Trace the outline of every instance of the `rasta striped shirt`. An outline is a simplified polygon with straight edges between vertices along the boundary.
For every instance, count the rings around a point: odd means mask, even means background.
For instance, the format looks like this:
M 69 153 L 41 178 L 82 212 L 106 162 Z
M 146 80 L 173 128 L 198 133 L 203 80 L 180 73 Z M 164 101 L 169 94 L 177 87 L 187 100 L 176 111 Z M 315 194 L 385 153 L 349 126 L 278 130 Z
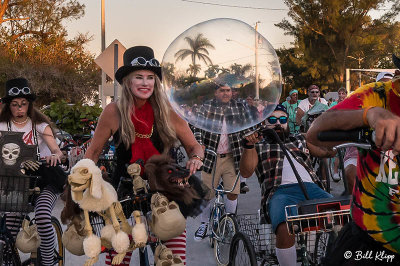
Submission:
M 390 150 L 384 153 L 379 149 L 372 150 L 359 150 L 356 184 L 353 191 L 352 217 L 354 221 L 360 228 L 364 230 L 375 240 L 389 250 L 400 253 L 400 205 L 399 168 L 397 159 Z M 375 106 L 384 108 L 399 116 L 400 116 L 400 97 L 395 94 L 392 81 L 384 83 L 378 82 L 365 85 L 358 89 L 342 102 L 332 108 L 337 110 L 356 109 L 360 109 L 370 106 Z

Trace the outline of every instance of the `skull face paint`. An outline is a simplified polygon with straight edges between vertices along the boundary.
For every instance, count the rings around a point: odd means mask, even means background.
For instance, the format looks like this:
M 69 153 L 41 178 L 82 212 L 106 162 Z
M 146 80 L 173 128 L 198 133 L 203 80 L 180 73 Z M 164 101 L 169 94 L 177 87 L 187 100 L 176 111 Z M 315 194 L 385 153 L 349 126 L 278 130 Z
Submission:
M 8 143 L 4 145 L 3 146 L 1 151 L 2 155 L 2 159 L 5 165 L 9 165 L 10 166 L 15 164 L 20 154 L 20 146 L 14 143 Z

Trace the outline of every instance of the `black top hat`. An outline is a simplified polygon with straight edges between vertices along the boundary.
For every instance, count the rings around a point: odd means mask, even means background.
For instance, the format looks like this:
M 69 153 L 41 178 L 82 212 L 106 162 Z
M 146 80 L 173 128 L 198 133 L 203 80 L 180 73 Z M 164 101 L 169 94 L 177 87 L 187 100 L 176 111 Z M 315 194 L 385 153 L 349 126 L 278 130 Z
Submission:
M 154 54 L 153 50 L 149 47 L 145 46 L 137 46 L 129 48 L 125 51 L 123 57 L 124 65 L 122 66 L 116 71 L 115 76 L 116 80 L 122 85 L 122 79 L 127 75 L 136 70 L 140 70 L 144 69 L 153 71 L 160 79 L 162 79 L 161 68 L 160 63 L 154 58 Z
M 36 95 L 34 94 L 32 89 L 28 81 L 24 78 L 15 78 L 17 79 L 13 79 L 6 81 L 6 85 L 5 89 L 6 93 L 5 97 L 1 98 L 3 103 L 7 103 L 11 102 L 12 99 L 21 97 L 26 99 L 32 102 L 36 99 Z

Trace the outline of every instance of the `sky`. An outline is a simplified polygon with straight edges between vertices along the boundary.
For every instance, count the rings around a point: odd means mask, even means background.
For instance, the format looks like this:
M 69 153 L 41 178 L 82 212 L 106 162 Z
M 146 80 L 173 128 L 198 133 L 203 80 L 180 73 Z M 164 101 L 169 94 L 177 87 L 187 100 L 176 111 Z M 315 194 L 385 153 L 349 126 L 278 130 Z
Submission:
M 152 47 L 155 52 L 155 57 L 161 61 L 168 46 L 184 31 L 197 24 L 211 19 L 222 18 L 231 18 L 240 20 L 254 27 L 258 20 L 258 32 L 271 43 L 275 49 L 284 46 L 289 47 L 293 37 L 283 35 L 283 31 L 274 25 L 287 16 L 288 9 L 282 0 L 105 0 L 105 29 L 106 47 L 117 38 L 126 48 L 138 45 L 144 45 Z M 101 0 L 77 0 L 86 6 L 84 17 L 78 20 L 70 21 L 66 24 L 70 38 L 76 36 L 78 32 L 93 35 L 93 40 L 87 46 L 88 50 L 97 56 L 101 53 Z

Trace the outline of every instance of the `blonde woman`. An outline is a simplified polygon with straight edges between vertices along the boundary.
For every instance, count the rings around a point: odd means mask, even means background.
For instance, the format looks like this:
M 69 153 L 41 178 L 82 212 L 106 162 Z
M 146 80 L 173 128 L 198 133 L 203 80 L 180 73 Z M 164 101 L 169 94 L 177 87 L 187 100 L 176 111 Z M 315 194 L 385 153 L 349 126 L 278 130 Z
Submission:
M 116 80 L 122 85 L 122 94 L 118 102 L 114 102 L 107 105 L 100 117 L 92 142 L 84 157 L 97 161 L 107 140 L 113 136 L 116 143 L 117 169 L 113 176 L 113 184 L 117 185 L 121 176 L 127 176 L 125 165 L 142 158 L 145 162 L 153 155 L 169 151 L 178 140 L 182 143 L 190 159 L 186 165 L 192 174 L 201 167 L 204 154 L 202 148 L 195 139 L 187 123 L 173 111 L 161 87 L 161 68 L 159 62 L 155 59 L 153 50 L 145 46 L 136 46 L 126 50 L 124 54 L 124 66 L 120 67 L 115 75 Z M 185 248 L 173 248 L 182 245 L 182 242 L 186 243 L 186 231 L 181 236 L 167 241 L 166 246 L 171 248 L 174 253 L 181 256 L 182 260 L 185 261 Z

